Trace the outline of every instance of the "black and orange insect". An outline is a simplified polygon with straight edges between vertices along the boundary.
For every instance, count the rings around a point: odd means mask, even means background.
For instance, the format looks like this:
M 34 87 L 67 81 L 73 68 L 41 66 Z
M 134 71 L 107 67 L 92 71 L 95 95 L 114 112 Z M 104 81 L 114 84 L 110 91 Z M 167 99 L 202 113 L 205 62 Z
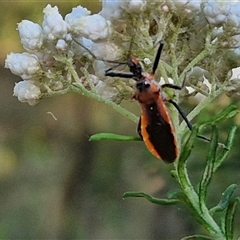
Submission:
M 181 90 L 182 87 L 171 84 L 164 84 L 160 86 L 154 79 L 154 75 L 159 63 L 160 58 L 164 43 L 161 41 L 153 64 L 151 73 L 144 73 L 139 62 L 136 58 L 131 58 L 124 64 L 128 65 L 130 73 L 115 72 L 111 71 L 117 66 L 108 69 L 105 74 L 106 76 L 126 78 L 133 78 L 136 82 L 136 91 L 133 98 L 137 100 L 141 107 L 141 114 L 138 126 L 138 133 L 151 153 L 156 157 L 163 160 L 168 163 L 172 163 L 179 156 L 179 151 L 173 123 L 166 107 L 165 102 L 169 102 L 175 106 L 182 117 L 186 122 L 188 127 L 192 130 L 192 126 L 187 119 L 186 116 L 176 102 L 165 97 L 163 93 L 163 88 L 171 88 Z M 121 66 L 123 63 L 119 63 Z
M 110 63 L 114 63 L 118 64 L 105 71 L 105 75 L 112 77 L 131 78 L 136 81 L 136 91 L 133 98 L 137 100 L 141 107 L 141 114 L 137 131 L 140 136 L 151 153 L 156 157 L 168 163 L 173 163 L 179 154 L 177 139 L 172 121 L 167 109 L 165 102 L 168 102 L 174 105 L 190 130 L 192 130 L 192 126 L 185 114 L 176 102 L 164 96 L 163 91 L 164 88 L 170 88 L 178 90 L 182 90 L 182 87 L 172 84 L 167 83 L 160 86 L 154 79 L 155 72 L 159 63 L 162 50 L 164 45 L 162 41 L 159 42 L 159 47 L 156 54 L 151 73 L 144 73 L 139 61 L 136 58 L 132 57 L 126 62 L 119 62 L 102 59 L 98 59 L 91 51 L 80 43 L 73 39 L 78 44 L 91 54 L 96 59 Z M 126 65 L 130 68 L 128 73 L 122 72 L 117 72 L 111 71 L 121 65 Z M 210 139 L 201 135 L 197 135 L 197 137 L 209 142 Z

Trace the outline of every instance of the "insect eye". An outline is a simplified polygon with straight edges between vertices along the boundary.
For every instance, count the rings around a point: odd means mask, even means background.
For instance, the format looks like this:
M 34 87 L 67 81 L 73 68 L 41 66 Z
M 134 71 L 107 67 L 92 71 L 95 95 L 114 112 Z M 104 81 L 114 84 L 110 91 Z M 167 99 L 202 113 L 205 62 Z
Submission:
M 149 83 L 146 81 L 139 81 L 141 82 L 137 82 L 136 87 L 140 92 L 145 90 L 149 88 L 150 87 L 150 83 Z

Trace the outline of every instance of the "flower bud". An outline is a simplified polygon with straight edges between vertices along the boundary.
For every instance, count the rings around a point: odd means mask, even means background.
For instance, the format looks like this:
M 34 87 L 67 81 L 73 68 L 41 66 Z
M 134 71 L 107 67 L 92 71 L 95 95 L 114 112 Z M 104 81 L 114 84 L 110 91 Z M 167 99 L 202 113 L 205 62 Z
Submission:
M 48 4 L 44 10 L 43 11 L 44 15 L 44 19 L 42 24 L 43 28 L 44 35 L 45 35 L 47 39 L 52 40 L 54 40 L 60 38 L 65 38 L 67 34 L 67 24 L 63 19 L 61 15 L 59 14 L 58 9 L 55 5 L 55 7 L 50 7 L 52 6 Z
M 18 24 L 18 29 L 22 45 L 23 45 L 24 49 L 25 49 L 29 51 L 34 51 L 40 49 L 43 43 L 43 35 L 42 28 L 37 24 L 27 20 L 24 20 Z
M 88 16 L 91 12 L 87 9 L 80 6 L 77 7 L 72 9 L 72 12 L 68 14 L 65 16 L 65 20 L 68 24 L 71 31 L 75 31 L 73 30 L 78 26 L 79 22 L 79 20 L 83 17 L 84 17 Z
M 26 80 L 28 80 L 32 78 L 32 74 L 33 76 L 37 71 L 41 69 L 38 59 L 34 54 L 30 54 L 25 52 L 23 53 L 12 53 L 8 54 L 6 59 L 5 62 L 5 67 L 10 69 L 13 74 L 17 75 Z
M 78 21 L 75 22 L 74 27 L 74 29 L 72 25 L 71 28 L 71 29 L 75 34 L 84 36 L 85 37 L 93 41 L 95 41 L 105 39 L 111 34 L 112 30 L 110 22 L 98 14 L 88 16 L 79 18 Z
M 210 24 L 217 25 L 224 23 L 227 19 L 231 8 L 231 6 L 229 2 L 225 2 L 209 0 L 203 3 L 203 13 L 204 13 L 206 18 Z
M 106 60 L 113 60 L 113 61 L 118 59 L 122 57 L 123 51 L 119 46 L 112 42 L 105 42 L 101 43 L 96 43 L 92 45 L 91 49 L 95 56 L 98 58 Z
M 30 106 L 36 105 L 39 101 L 41 93 L 40 88 L 33 82 L 35 81 L 23 81 L 16 83 L 16 84 L 14 88 L 14 96 L 18 97 L 18 100 L 22 102 L 28 102 Z
M 108 86 L 105 82 L 99 81 L 97 85 L 95 86 L 95 90 L 97 94 L 101 95 L 102 97 L 106 99 L 117 103 L 117 104 L 121 102 L 122 99 L 121 98 L 119 95 L 119 92 L 117 88 L 115 87 Z
M 139 1 L 133 0 L 130 0 L 126 1 L 121 1 L 120 7 L 124 9 L 126 12 L 131 13 L 133 12 L 138 13 L 141 11 L 145 10 L 146 8 L 147 3 L 146 0 L 137 0 Z
M 66 50 L 68 45 L 63 39 L 59 39 L 56 45 L 56 49 L 60 51 L 65 51 Z

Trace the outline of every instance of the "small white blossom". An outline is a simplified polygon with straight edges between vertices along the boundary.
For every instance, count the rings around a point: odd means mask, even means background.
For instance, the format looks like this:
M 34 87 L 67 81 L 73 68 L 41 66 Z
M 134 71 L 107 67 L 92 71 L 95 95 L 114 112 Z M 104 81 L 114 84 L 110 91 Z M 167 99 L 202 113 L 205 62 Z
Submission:
M 171 2 L 174 3 L 176 9 L 179 9 L 181 11 L 183 7 L 185 13 L 192 13 L 200 10 L 201 1 L 197 0 L 175 0 Z
M 28 102 L 30 106 L 36 105 L 39 101 L 41 93 L 40 88 L 32 81 L 23 81 L 16 83 L 16 84 L 14 88 L 14 96 L 18 97 L 18 100 L 22 102 Z
M 123 9 L 121 8 L 120 7 L 122 0 L 113 0 L 115 1 L 109 0 L 102 0 L 102 9 L 100 13 L 98 14 L 102 15 L 105 19 L 110 20 L 118 19 L 122 17 L 123 15 Z
M 60 39 L 59 39 L 56 45 L 56 49 L 60 51 L 65 51 L 66 50 L 68 45 L 65 41 L 66 40 Z
M 229 11 L 228 17 L 226 22 L 225 27 L 231 28 L 233 28 L 229 30 L 238 30 L 239 32 L 240 22 L 240 2 L 238 2 L 232 5 L 231 6 L 230 13 Z
M 40 52 L 36 52 L 35 54 L 38 59 L 40 64 L 45 66 L 48 67 L 46 66 L 50 67 L 55 65 L 56 64 L 56 60 L 54 58 L 51 53 L 47 52 L 43 52 L 44 51 Z
M 99 81 L 97 85 L 95 87 L 95 92 L 99 95 L 108 100 L 110 100 L 114 102 L 116 102 L 120 101 L 119 94 L 119 92 L 117 88 L 115 87 L 108 86 L 105 82 Z
M 106 60 L 116 60 L 120 58 L 122 56 L 123 52 L 121 48 L 119 46 L 112 42 L 104 42 L 102 43 L 96 43 L 92 45 L 91 49 L 94 54 L 97 58 L 100 58 Z
M 148 66 L 152 65 L 152 61 L 148 58 L 144 58 L 143 60 L 144 64 Z
M 205 15 L 205 16 L 210 24 L 217 25 L 224 23 L 227 19 L 229 15 L 231 7 L 230 3 L 226 1 L 222 1 L 210 0 L 203 3 L 203 11 Z
M 227 85 L 226 91 L 227 89 L 226 94 L 226 95 L 233 98 L 240 99 L 240 79 L 238 78 L 234 78 L 230 80 L 231 85 L 230 83 L 228 87 Z
M 88 58 L 91 58 L 92 57 L 90 53 L 85 49 L 81 46 L 82 44 L 85 48 L 89 49 L 90 52 L 91 50 L 91 49 L 93 42 L 90 40 L 86 38 L 82 37 L 77 37 L 79 38 L 74 38 L 75 41 L 72 47 L 73 52 L 74 50 L 74 55 L 76 56 L 80 56 L 85 55 L 83 56 L 88 56 Z
M 55 7 L 50 7 L 52 6 L 48 4 L 44 10 L 43 11 L 44 15 L 44 19 L 42 24 L 43 28 L 43 31 L 47 39 L 52 40 L 54 40 L 60 38 L 65 38 L 67 34 L 68 29 L 67 28 L 67 24 L 63 19 L 61 15 L 59 14 L 58 9 L 55 5 Z
M 41 69 L 38 59 L 34 54 L 30 54 L 25 52 L 23 53 L 12 53 L 8 54 L 6 59 L 5 62 L 5 67 L 10 69 L 13 74 L 17 75 L 26 80 L 31 79 L 34 74 L 39 70 Z
M 84 36 L 85 37 L 93 41 L 95 41 L 105 39 L 111 34 L 112 30 L 110 22 L 108 21 L 100 15 L 99 14 L 96 14 L 92 15 L 80 18 L 77 23 L 74 30 L 73 30 L 75 34 Z
M 100 80 L 99 79 L 96 75 L 90 74 L 89 75 L 89 80 L 91 81 L 93 85 L 97 85 Z
M 48 86 L 50 86 L 52 92 L 53 91 L 58 91 L 63 89 L 63 84 L 60 80 L 56 80 L 53 76 L 52 78 L 49 82 Z
M 100 81 L 98 77 L 96 75 L 90 74 L 89 74 L 86 79 L 84 79 L 83 83 L 84 87 L 88 88 L 86 89 L 91 89 L 92 86 L 96 86 L 99 82 Z
M 18 29 L 21 41 L 22 44 L 25 49 L 29 51 L 32 51 L 40 49 L 43 43 L 44 36 L 43 35 L 42 28 L 37 24 L 27 20 L 24 20 L 18 24 Z
M 72 9 L 72 12 L 66 15 L 65 17 L 65 21 L 68 23 L 70 31 L 73 31 L 74 33 L 75 28 L 77 28 L 79 23 L 79 19 L 83 17 L 85 17 L 91 14 L 91 13 L 88 9 L 81 7 L 83 6 L 79 6 L 77 7 Z
M 164 5 L 163 5 L 161 9 L 162 9 L 162 11 L 167 13 L 168 11 L 169 13 L 169 8 L 166 4 Z
M 104 62 L 99 60 L 95 60 L 93 64 L 94 71 L 96 76 L 100 78 L 101 79 L 105 79 L 105 70 L 108 69 L 108 68 Z
M 136 12 L 137 12 L 137 13 L 146 9 L 147 2 L 145 1 L 147 0 L 127 0 L 125 1 L 121 1 L 120 7 L 124 9 L 125 11 L 129 13 Z

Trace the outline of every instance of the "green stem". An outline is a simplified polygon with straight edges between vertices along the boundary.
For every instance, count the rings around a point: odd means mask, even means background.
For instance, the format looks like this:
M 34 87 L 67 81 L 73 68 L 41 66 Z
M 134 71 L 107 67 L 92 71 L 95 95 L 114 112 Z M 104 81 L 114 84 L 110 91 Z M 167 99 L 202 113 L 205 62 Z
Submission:
M 77 73 L 71 64 L 70 66 L 69 64 L 69 71 L 73 77 L 76 83 L 76 86 L 72 85 L 69 86 L 69 88 L 68 92 L 74 92 L 79 93 L 83 95 L 93 99 L 99 102 L 101 102 L 109 106 L 119 113 L 133 121 L 133 122 L 138 123 L 138 117 L 126 109 L 117 104 L 94 93 L 86 89 L 82 84 Z
M 201 203 L 201 209 L 198 195 L 194 189 L 188 177 L 187 169 L 186 168 L 186 164 L 178 164 L 176 161 L 175 167 L 177 170 L 177 179 L 184 194 L 185 194 L 187 201 L 187 205 L 194 216 L 197 220 L 204 228 L 208 230 L 208 231 L 214 238 L 215 239 L 221 240 L 225 240 L 225 238 L 224 234 L 221 229 L 214 220 L 210 214 L 208 209 L 205 204 L 206 203 Z

